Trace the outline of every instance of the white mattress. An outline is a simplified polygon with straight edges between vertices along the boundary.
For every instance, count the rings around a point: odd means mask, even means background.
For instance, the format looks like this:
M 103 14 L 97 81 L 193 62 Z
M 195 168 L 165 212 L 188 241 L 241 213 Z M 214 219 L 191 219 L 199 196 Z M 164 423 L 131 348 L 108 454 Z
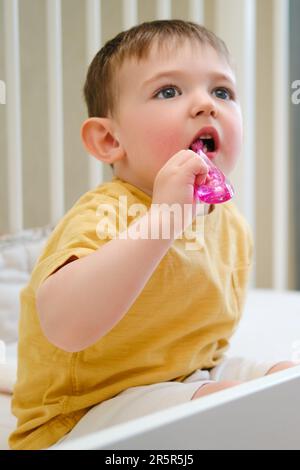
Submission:
M 227 355 L 230 356 L 242 356 L 264 361 L 265 360 L 300 360 L 300 292 L 277 292 L 270 290 L 253 290 L 249 292 L 243 317 L 238 329 L 231 341 L 231 347 Z M 5 393 L 0 393 L 0 450 L 8 449 L 7 439 L 9 434 L 16 427 L 16 420 L 10 411 L 11 394 Z M 16 360 L 16 344 L 11 344 L 8 349 L 7 354 L 7 361 L 14 371 Z

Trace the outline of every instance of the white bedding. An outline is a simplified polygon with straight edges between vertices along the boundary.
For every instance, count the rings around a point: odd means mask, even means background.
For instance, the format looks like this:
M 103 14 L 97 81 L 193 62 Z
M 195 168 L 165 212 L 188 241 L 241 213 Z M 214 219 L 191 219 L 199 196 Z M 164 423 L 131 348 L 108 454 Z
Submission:
M 229 356 L 240 355 L 259 360 L 291 360 L 300 361 L 300 291 L 278 291 L 259 289 L 249 290 L 244 313 L 238 329 L 232 338 Z
M 300 292 L 277 292 L 270 290 L 260 290 L 256 289 L 249 292 L 243 317 L 238 329 L 232 340 L 228 356 L 243 356 L 259 360 L 300 360 Z M 10 405 L 11 395 L 7 393 L 0 393 L 0 449 L 8 449 L 7 437 L 14 428 L 16 421 L 10 412 Z M 16 343 L 11 343 L 8 348 L 7 355 L 6 376 L 3 381 L 3 368 L 2 372 L 2 384 L 6 382 L 7 389 L 11 389 L 12 379 L 16 370 Z M 1 376 L 1 363 L 0 365 L 0 378 Z
M 11 401 L 11 394 L 16 375 L 17 363 L 17 342 L 9 343 L 6 349 L 6 362 L 3 364 L 0 363 L 0 434 L 0 450 L 8 449 L 7 437 L 16 425 L 16 418 L 12 414 L 10 409 Z

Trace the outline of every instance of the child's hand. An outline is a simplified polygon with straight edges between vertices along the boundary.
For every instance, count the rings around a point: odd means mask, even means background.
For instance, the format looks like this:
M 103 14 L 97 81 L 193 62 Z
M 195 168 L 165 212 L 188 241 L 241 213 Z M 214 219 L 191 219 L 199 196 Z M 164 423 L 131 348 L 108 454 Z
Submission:
M 154 182 L 152 204 L 169 204 L 167 205 L 177 204 L 181 205 L 183 214 L 185 204 L 189 205 L 191 211 L 184 211 L 189 214 L 188 217 L 185 217 L 183 230 L 191 224 L 193 219 L 197 213 L 197 201 L 194 189 L 195 184 L 199 186 L 205 181 L 208 173 L 208 165 L 202 160 L 200 156 L 191 150 L 181 150 L 168 160 L 166 164 L 159 171 Z

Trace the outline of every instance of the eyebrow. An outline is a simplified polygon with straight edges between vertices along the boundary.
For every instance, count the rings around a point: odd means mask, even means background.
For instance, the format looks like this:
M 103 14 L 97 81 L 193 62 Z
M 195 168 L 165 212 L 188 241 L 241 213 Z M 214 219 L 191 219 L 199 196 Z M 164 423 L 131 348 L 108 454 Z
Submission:
M 182 76 L 187 75 L 185 71 L 179 70 L 167 70 L 159 73 L 148 79 L 143 83 L 143 87 L 148 85 L 158 80 L 159 78 L 163 78 L 163 77 L 167 78 L 171 76 Z M 212 72 L 208 74 L 212 79 L 221 79 L 226 81 L 232 84 L 232 86 L 236 86 L 235 82 L 234 82 L 230 76 L 224 73 L 214 72 Z

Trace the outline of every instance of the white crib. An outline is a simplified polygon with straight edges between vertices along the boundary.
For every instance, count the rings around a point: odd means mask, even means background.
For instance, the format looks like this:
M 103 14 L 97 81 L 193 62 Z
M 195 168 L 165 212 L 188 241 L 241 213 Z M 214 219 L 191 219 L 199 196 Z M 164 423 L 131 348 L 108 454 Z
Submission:
M 277 290 L 253 288 L 258 284 L 253 278 L 242 322 L 233 340 L 229 355 L 240 355 L 261 360 L 300 359 L 300 293 L 288 291 L 288 271 L 292 271 L 292 256 L 288 257 L 289 238 L 293 233 L 287 219 L 290 202 L 288 198 L 289 184 L 286 157 L 289 141 L 287 124 L 288 100 L 285 93 L 288 88 L 287 69 L 288 1 L 274 0 L 271 13 L 259 2 L 252 0 L 226 0 L 226 10 L 223 0 L 156 0 L 152 2 L 133 0 L 77 0 L 78 12 L 73 11 L 72 18 L 79 24 L 77 49 L 85 52 L 75 56 L 84 70 L 105 39 L 141 21 L 150 20 L 149 11 L 158 19 L 177 17 L 203 23 L 225 39 L 237 62 L 246 133 L 245 150 L 233 181 L 237 191 L 237 203 L 258 235 L 256 267 L 256 277 Z M 39 100 L 34 93 L 36 85 L 30 81 L 34 74 L 26 61 L 22 76 L 28 79 L 21 82 L 22 49 L 24 45 L 20 39 L 21 10 L 25 5 L 17 0 L 0 0 L 0 44 L 6 44 L 0 58 L 0 129 L 6 129 L 5 135 L 0 134 L 0 153 L 6 157 L 0 159 L 1 194 L 0 201 L 1 220 L 0 233 L 8 233 L 0 238 L 0 346 L 0 449 L 8 449 L 7 437 L 16 424 L 10 412 L 11 393 L 16 374 L 16 358 L 19 293 L 28 280 L 32 269 L 46 239 L 57 222 L 76 198 L 111 175 L 95 159 L 83 157 L 79 139 L 79 124 L 85 116 L 78 88 L 75 92 L 77 100 L 75 110 L 69 85 L 74 75 L 73 68 L 81 69 L 75 60 L 69 70 L 63 67 L 63 23 L 67 27 L 69 0 L 42 0 L 37 3 L 38 15 L 22 10 L 24 16 L 34 22 L 45 41 L 47 53 L 40 79 L 45 81 L 40 108 L 36 107 Z M 229 448 L 269 446 L 300 447 L 296 438 L 296 424 L 300 422 L 299 411 L 280 415 L 281 423 L 285 423 L 287 431 L 275 435 L 276 423 L 272 418 L 280 407 L 280 395 L 296 406 L 294 391 L 300 392 L 299 369 L 281 373 L 242 385 L 235 390 L 226 390 L 197 403 L 193 402 L 85 437 L 69 445 L 79 448 L 125 448 L 200 448 L 200 434 L 204 448 Z M 265 64 L 256 72 L 255 65 L 260 59 L 255 56 L 255 41 L 262 24 L 274 38 L 272 63 L 273 71 Z M 263 102 L 258 119 L 255 112 L 253 96 L 261 91 L 267 76 L 273 83 L 274 96 Z M 256 135 L 262 120 L 269 120 L 268 109 L 272 103 L 274 118 L 268 130 L 269 136 Z M 215 422 L 226 423 L 228 414 L 235 416 L 232 427 L 217 438 Z M 265 144 L 281 134 L 271 156 Z M 24 125 L 37 116 L 37 133 Z M 265 181 L 269 177 L 272 170 L 273 190 L 266 192 Z M 270 440 L 257 435 L 258 428 L 264 429 Z M 256 165 L 263 176 L 258 183 L 255 176 Z M 270 269 L 265 273 L 265 259 L 272 260 Z M 64 174 L 64 166 L 71 175 L 69 185 Z M 263 407 L 269 411 L 269 420 L 264 418 Z M 73 132 L 67 136 L 66 120 Z M 260 208 L 255 202 L 256 195 L 262 201 Z M 262 166 L 263 157 L 268 159 L 266 167 Z M 273 248 L 268 241 L 272 235 L 274 239 Z M 260 18 L 259 26 L 255 22 L 256 16 Z M 280 185 L 280 199 L 276 190 Z M 69 26 L 68 35 L 74 30 Z M 36 149 L 31 142 L 38 142 Z

